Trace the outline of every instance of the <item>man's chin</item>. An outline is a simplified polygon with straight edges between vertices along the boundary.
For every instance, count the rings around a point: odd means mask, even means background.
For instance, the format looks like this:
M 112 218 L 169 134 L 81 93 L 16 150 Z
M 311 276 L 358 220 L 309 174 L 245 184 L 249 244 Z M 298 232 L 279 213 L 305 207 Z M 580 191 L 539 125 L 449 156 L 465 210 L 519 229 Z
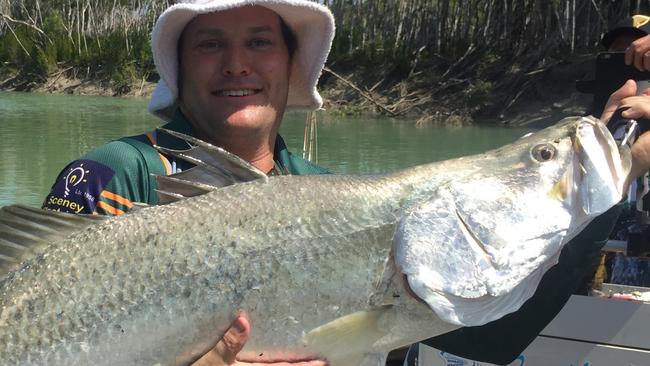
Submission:
M 228 115 L 225 120 L 226 124 L 232 127 L 253 128 L 268 126 L 274 124 L 278 118 L 278 115 L 275 109 L 264 106 L 250 106 L 238 110 Z

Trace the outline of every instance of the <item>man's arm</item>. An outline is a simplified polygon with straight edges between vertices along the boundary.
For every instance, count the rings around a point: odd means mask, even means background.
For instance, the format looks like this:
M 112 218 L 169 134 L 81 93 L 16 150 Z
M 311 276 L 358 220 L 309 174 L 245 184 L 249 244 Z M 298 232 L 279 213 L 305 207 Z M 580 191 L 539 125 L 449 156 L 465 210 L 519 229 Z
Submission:
M 584 276 L 596 267 L 600 251 L 613 227 L 621 209 L 620 204 L 597 218 L 581 233 L 565 246 L 560 256 L 559 263 L 547 272 L 540 283 L 536 292 L 519 310 L 498 320 L 479 327 L 467 327 L 428 340 L 423 343 L 466 358 L 500 364 L 507 364 L 519 355 L 557 314 L 575 290 Z M 619 107 L 630 107 L 622 113 L 623 118 L 650 119 L 650 90 L 643 92 L 641 96 L 635 96 L 637 89 L 636 83 L 631 79 L 611 95 L 601 117 L 602 121 L 608 121 Z M 650 134 L 644 133 L 632 146 L 632 168 L 627 184 L 650 169 Z
M 156 202 L 156 198 L 151 174 L 164 174 L 165 170 L 158 158 L 153 163 L 145 158 L 141 151 L 132 145 L 122 141 L 114 141 L 96 148 L 81 158 L 70 163 L 60 173 L 43 203 L 43 208 L 64 212 L 79 214 L 91 214 L 120 215 L 132 208 L 134 202 L 139 202 L 151 204 Z
M 586 275 L 597 266 L 600 252 L 621 210 L 621 206 L 616 206 L 597 218 L 563 248 L 557 265 L 551 268 L 543 277 L 534 295 L 517 311 L 482 326 L 461 328 L 446 334 L 421 342 L 433 347 L 468 359 L 502 365 L 512 362 L 537 336 L 560 311 Z

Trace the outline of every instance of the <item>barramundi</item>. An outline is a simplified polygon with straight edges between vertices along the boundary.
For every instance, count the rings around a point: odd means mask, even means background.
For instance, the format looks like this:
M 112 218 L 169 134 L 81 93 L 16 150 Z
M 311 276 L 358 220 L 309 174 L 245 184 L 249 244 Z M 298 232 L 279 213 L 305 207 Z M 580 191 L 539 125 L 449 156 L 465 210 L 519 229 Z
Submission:
M 194 162 L 195 168 L 159 180 L 162 202 L 176 201 L 138 209 L 118 217 L 103 218 L 70 215 L 21 206 L 5 206 L 0 213 L 0 239 L 4 276 L 0 283 L 0 365 L 187 365 L 209 349 L 223 334 L 239 311 L 247 312 L 253 328 L 240 358 L 247 361 L 326 359 L 331 366 L 383 365 L 388 351 L 465 326 L 481 325 L 515 311 L 532 295 L 544 272 L 556 263 L 561 248 L 595 217 L 619 202 L 630 167 L 629 149 L 619 147 L 601 122 L 590 117 L 569 117 L 553 126 L 486 153 L 409 168 L 391 174 L 368 176 L 336 175 L 268 177 L 221 149 L 178 134 L 192 144 L 186 151 L 160 150 Z

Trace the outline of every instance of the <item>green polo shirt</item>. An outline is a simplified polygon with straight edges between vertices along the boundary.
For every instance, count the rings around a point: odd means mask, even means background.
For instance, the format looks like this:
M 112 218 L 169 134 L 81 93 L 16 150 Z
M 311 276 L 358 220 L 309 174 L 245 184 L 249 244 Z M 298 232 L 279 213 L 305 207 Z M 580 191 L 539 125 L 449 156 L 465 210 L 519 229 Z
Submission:
M 190 146 L 184 141 L 170 135 L 155 130 L 144 134 L 122 138 L 94 149 L 79 159 L 68 164 L 58 176 L 43 204 L 43 208 L 65 212 L 92 214 L 120 215 L 132 208 L 134 202 L 157 204 L 156 182 L 155 175 L 168 175 L 191 168 L 191 164 L 160 153 L 152 147 L 153 144 L 171 149 L 180 150 L 186 149 Z M 296 175 L 327 174 L 327 170 L 289 152 L 283 139 L 278 135 L 275 142 L 274 158 L 276 166 L 283 173 Z M 162 127 L 188 135 L 195 136 L 194 130 L 182 113 L 178 112 L 170 123 Z

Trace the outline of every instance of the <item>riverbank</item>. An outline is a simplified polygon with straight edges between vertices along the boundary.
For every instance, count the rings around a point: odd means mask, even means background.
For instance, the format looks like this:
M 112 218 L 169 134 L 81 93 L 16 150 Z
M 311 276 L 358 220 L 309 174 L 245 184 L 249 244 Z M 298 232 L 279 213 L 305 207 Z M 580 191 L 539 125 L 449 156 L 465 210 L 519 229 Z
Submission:
M 377 113 L 397 117 L 402 116 L 416 120 L 418 124 L 456 125 L 460 126 L 477 122 L 497 125 L 545 127 L 569 115 L 583 115 L 590 105 L 592 96 L 576 92 L 575 81 L 593 78 L 595 54 L 576 55 L 572 59 L 544 61 L 509 60 L 477 54 L 473 63 L 462 59 L 452 63 L 442 60 L 421 62 L 406 72 L 394 64 L 377 65 L 372 63 L 335 62 L 330 68 L 338 71 L 325 71 L 321 79 L 321 88 L 328 107 L 339 113 Z
M 360 63 L 355 60 L 341 60 L 330 63 L 323 73 L 319 86 L 325 102 L 324 107 L 333 114 L 352 115 L 366 114 L 379 115 L 416 120 L 418 125 L 443 125 L 462 126 L 482 121 L 496 125 L 525 126 L 542 127 L 553 123 L 566 116 L 584 114 L 592 97 L 576 92 L 574 86 L 576 80 L 589 78 L 592 71 L 592 55 L 585 55 L 533 70 L 516 70 L 516 64 L 506 68 L 499 60 L 484 61 L 470 73 L 454 70 L 456 66 L 443 62 L 426 62 L 404 65 L 397 63 L 378 65 L 368 62 Z M 83 71 L 67 68 L 62 68 L 53 72 L 46 78 L 33 78 L 6 67 L 0 70 L 0 90 L 88 95 L 131 97 L 149 97 L 155 86 L 155 77 L 116 84 L 110 80 L 98 80 L 84 77 Z
M 144 80 L 134 80 L 118 87 L 113 82 L 105 80 L 99 80 L 82 76 L 84 74 L 70 68 L 62 68 L 49 74 L 48 78 L 25 76 L 14 70 L 8 69 L 0 69 L 0 91 L 11 91 L 45 93 L 80 95 L 107 96 L 124 97 L 149 97 L 153 91 L 156 82 Z

